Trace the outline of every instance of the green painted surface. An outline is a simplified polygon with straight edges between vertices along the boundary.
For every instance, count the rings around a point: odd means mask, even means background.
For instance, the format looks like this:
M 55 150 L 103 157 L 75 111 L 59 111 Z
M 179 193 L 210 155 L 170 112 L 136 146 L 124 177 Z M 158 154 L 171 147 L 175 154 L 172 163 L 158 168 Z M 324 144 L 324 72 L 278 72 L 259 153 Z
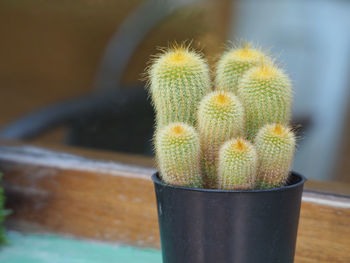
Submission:
M 32 235 L 25 235 L 11 230 L 7 235 L 10 244 L 0 248 L 0 262 L 3 263 L 146 263 L 150 262 L 155 263 L 162 263 L 161 254 L 158 250 L 134 248 L 134 247 L 119 246 L 111 244 L 101 243 L 90 241 L 84 241 L 50 235 L 38 234 Z

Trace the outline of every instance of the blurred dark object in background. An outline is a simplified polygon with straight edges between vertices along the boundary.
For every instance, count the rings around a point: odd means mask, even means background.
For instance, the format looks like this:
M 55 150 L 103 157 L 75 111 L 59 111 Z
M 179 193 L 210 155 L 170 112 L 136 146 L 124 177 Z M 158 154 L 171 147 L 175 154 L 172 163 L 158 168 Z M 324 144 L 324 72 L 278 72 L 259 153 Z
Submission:
M 151 49 L 163 42 L 165 47 L 171 42 L 196 38 L 196 43 L 201 43 L 201 39 L 210 44 L 210 40 L 219 38 L 218 43 L 227 37 L 223 34 L 227 31 L 229 8 L 223 9 L 230 5 L 230 1 L 196 1 L 146 1 L 139 3 L 119 3 L 125 8 L 133 4 L 133 8 L 120 24 L 117 30 L 108 41 L 101 57 L 94 82 L 92 91 L 87 90 L 87 94 L 71 98 L 41 107 L 9 123 L 2 124 L 3 128 L 0 134 L 2 138 L 36 140 L 58 127 L 65 127 L 63 134 L 59 135 L 60 139 L 71 145 L 145 154 L 152 154 L 151 137 L 153 126 L 153 112 L 147 97 L 144 84 L 137 84 L 146 64 L 149 55 L 158 51 L 152 50 L 148 54 L 143 52 L 145 62 L 137 64 L 138 69 L 133 68 L 132 72 L 133 76 L 129 77 L 128 68 L 132 68 L 133 64 L 132 60 L 140 44 L 148 41 L 147 36 L 152 38 L 152 32 L 161 30 L 167 32 L 156 36 L 157 41 Z M 77 16 L 92 15 L 88 9 L 75 10 L 75 4 L 67 6 L 63 3 L 58 7 L 56 2 L 46 6 L 41 6 L 37 11 L 35 4 L 25 4 L 16 6 L 8 2 L 5 5 L 9 12 L 17 13 L 24 11 L 26 15 L 32 17 L 36 13 L 44 14 L 43 20 L 52 20 L 45 15 L 53 11 L 61 18 L 76 12 Z M 99 6 L 101 13 L 112 14 L 106 3 L 100 5 L 93 3 Z M 52 89 L 51 85 L 42 89 L 36 87 L 41 94 L 49 96 L 53 94 L 45 89 Z M 192 24 L 191 28 L 178 27 L 179 24 Z M 82 21 L 78 26 L 90 25 L 90 21 Z M 18 35 L 23 35 L 22 30 L 17 27 L 15 31 Z M 70 11 L 61 13 L 59 7 L 66 8 Z M 99 17 L 94 17 L 100 23 L 104 20 Z M 42 36 L 38 36 L 39 40 L 48 33 L 44 31 Z M 42 26 L 38 26 L 35 31 L 40 31 Z M 53 47 L 61 52 L 62 47 Z M 80 87 L 74 86 L 69 92 Z M 222 17 L 223 10 L 227 15 Z M 17 96 L 19 100 L 25 98 Z M 46 54 L 37 54 L 42 57 Z M 115 11 L 121 15 L 120 10 Z M 92 28 L 93 33 L 98 33 Z M 213 30 L 216 26 L 215 35 Z

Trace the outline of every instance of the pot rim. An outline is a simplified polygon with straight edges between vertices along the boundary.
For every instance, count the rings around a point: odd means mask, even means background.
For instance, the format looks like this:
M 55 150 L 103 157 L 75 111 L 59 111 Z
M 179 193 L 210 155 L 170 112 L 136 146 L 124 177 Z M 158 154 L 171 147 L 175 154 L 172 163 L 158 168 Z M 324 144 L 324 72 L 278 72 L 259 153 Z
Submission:
M 242 190 L 229 190 L 217 189 L 195 188 L 187 187 L 167 184 L 162 181 L 159 176 L 159 172 L 158 171 L 152 175 L 152 181 L 156 184 L 161 185 L 165 187 L 175 189 L 187 191 L 201 192 L 220 193 L 254 193 L 275 192 L 281 192 L 289 190 L 300 187 L 301 186 L 307 181 L 306 177 L 296 172 L 292 171 L 291 172 L 290 176 L 292 176 L 296 177 L 297 182 L 293 184 L 280 187 L 276 188 L 264 189 Z

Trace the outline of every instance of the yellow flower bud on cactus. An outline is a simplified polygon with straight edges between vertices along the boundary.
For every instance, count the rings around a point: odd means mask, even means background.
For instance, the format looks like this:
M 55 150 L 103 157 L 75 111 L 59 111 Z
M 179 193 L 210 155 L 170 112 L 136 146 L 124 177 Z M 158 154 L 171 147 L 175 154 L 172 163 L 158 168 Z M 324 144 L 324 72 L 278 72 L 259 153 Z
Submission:
M 221 146 L 219 154 L 218 179 L 218 185 L 219 189 L 238 190 L 246 190 L 253 189 L 255 186 L 256 175 L 257 169 L 257 154 L 254 146 L 248 141 L 241 138 L 235 138 L 237 139 L 232 139 L 226 142 Z
M 248 43 L 239 48 L 233 48 L 225 52 L 222 56 L 218 62 L 216 70 L 216 80 L 215 78 L 217 88 L 220 89 L 234 92 L 235 93 L 237 92 L 238 84 L 241 78 L 245 72 L 251 68 L 259 65 L 265 60 L 269 60 L 267 56 L 259 49 L 252 48 L 250 44 Z
M 183 122 L 191 125 L 195 125 L 197 108 L 199 103 L 203 96 L 211 90 L 211 86 L 208 66 L 205 61 L 200 55 L 186 47 L 185 46 L 175 47 L 159 55 L 154 61 L 149 70 L 150 90 L 152 96 L 152 100 L 156 110 L 157 127 L 161 128 L 166 125 L 173 122 Z
M 259 160 L 258 164 L 257 187 L 264 189 L 279 187 L 286 183 L 291 169 L 295 148 L 296 139 L 294 134 L 289 127 L 278 124 L 268 124 L 259 130 L 255 140 Z
M 217 163 L 219 147 L 223 143 L 229 139 L 242 135 L 243 129 L 243 108 L 237 97 L 232 93 L 224 91 L 213 91 L 205 96 L 201 101 L 198 112 L 198 128 L 200 137 L 202 152 L 202 168 L 205 186 L 209 188 L 215 188 L 217 185 Z
M 200 169 L 200 146 L 198 134 L 193 127 L 183 123 L 172 123 L 158 130 L 155 139 L 155 145 L 158 164 L 160 171 L 160 176 L 165 183 L 182 186 L 197 187 L 202 187 L 202 181 Z
M 283 70 L 272 64 L 267 63 L 260 66 L 250 69 L 241 79 L 238 89 L 238 96 L 245 109 L 245 131 L 248 139 L 253 139 L 260 128 L 266 124 L 273 123 L 287 124 L 290 121 L 291 113 L 292 93 L 291 82 L 289 78 L 284 72 Z

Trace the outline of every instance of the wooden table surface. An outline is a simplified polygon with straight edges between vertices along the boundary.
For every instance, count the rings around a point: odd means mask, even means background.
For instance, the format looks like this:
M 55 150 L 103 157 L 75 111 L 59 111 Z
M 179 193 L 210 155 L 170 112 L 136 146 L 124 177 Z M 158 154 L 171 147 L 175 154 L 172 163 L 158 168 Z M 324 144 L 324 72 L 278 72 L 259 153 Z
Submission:
M 0 148 L 0 170 L 4 171 L 4 185 L 8 199 L 8 204 L 14 212 L 8 221 L 8 228 L 32 233 L 45 232 L 71 235 L 75 237 L 106 241 L 139 247 L 160 248 L 155 197 L 152 183 L 149 176 L 155 171 L 152 159 L 141 156 L 89 151 L 60 146 L 42 148 L 37 146 L 31 146 L 15 143 L 2 142 Z M 303 197 L 297 243 L 296 258 L 296 263 L 309 263 L 313 262 L 324 263 L 350 263 L 350 204 L 349 185 L 319 182 L 307 182 Z

